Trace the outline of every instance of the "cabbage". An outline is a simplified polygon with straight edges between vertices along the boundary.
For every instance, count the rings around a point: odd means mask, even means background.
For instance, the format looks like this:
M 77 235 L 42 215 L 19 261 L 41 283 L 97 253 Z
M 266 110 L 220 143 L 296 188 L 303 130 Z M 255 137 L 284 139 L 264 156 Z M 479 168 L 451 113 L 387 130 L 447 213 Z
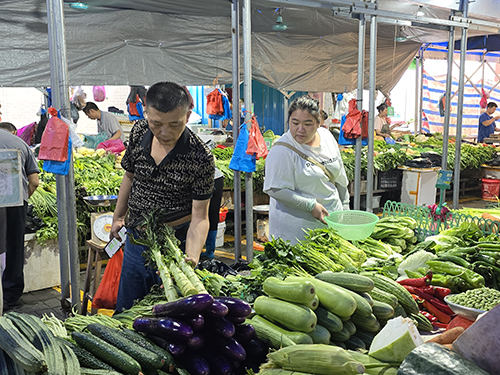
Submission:
M 405 270 L 409 270 L 412 271 L 417 272 L 419 268 L 423 267 L 427 267 L 426 262 L 434 259 L 438 257 L 431 253 L 424 250 L 421 250 L 414 253 L 409 256 L 399 264 L 398 269 L 398 273 L 402 276 L 406 276 Z
M 446 251 L 451 248 L 465 246 L 464 242 L 459 238 L 452 236 L 440 234 L 439 235 L 431 236 L 426 238 L 426 242 L 429 241 L 433 241 L 434 245 L 432 248 L 436 254 L 442 252 Z

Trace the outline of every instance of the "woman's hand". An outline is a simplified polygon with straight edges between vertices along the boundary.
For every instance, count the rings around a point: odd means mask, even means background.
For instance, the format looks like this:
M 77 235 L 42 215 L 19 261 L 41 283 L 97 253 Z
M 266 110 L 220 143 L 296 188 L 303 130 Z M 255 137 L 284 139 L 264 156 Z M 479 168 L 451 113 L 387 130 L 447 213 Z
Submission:
M 324 217 L 329 215 L 329 214 L 325 207 L 319 203 L 316 203 L 311 213 L 313 217 L 317 219 L 324 224 L 327 224 L 324 219 Z

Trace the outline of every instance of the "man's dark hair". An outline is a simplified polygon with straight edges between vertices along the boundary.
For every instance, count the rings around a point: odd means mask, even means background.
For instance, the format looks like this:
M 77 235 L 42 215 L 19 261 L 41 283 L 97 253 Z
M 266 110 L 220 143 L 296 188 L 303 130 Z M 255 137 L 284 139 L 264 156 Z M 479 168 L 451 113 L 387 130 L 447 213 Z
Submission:
M 6 122 L 0 122 L 0 129 L 4 129 L 12 133 L 17 133 L 17 129 L 12 123 Z
M 158 82 L 149 88 L 146 94 L 146 108 L 150 107 L 164 113 L 170 112 L 180 107 L 189 108 L 190 100 L 184 88 L 177 84 L 172 82 Z
M 496 103 L 494 102 L 490 102 L 487 104 L 487 108 L 498 107 Z
M 83 111 L 86 115 L 87 114 L 91 111 L 89 110 L 94 110 L 99 111 L 99 109 L 97 105 L 93 102 L 87 102 L 84 108 L 83 107 Z

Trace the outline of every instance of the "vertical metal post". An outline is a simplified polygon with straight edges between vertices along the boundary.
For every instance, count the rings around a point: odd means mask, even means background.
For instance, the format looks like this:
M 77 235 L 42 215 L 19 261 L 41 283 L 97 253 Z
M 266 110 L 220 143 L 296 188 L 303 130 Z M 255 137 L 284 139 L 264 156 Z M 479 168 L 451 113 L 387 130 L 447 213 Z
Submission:
M 246 113 L 244 118 L 248 129 L 250 129 L 253 110 L 252 91 L 252 69 L 251 46 L 251 0 L 244 0 L 243 5 L 243 49 L 244 71 L 244 94 Z M 251 262 L 253 258 L 253 177 L 252 173 L 245 173 L 245 196 L 246 226 L 246 251 L 247 261 Z
M 419 133 L 423 132 L 422 131 L 422 126 L 423 106 L 423 86 L 424 66 L 424 49 L 421 48 L 420 57 L 420 87 L 419 104 L 418 108 L 419 108 L 418 120 L 419 128 Z
M 463 113 L 464 95 L 465 73 L 466 54 L 467 44 L 467 38 L 468 32 L 467 28 L 462 28 L 460 54 L 460 63 L 459 86 L 457 110 L 456 138 L 455 147 L 455 165 L 454 172 L 453 195 L 453 208 L 458 210 L 459 200 L 460 178 L 461 141 L 462 143 L 462 125 Z M 468 12 L 469 0 L 461 0 L 459 10 L 461 11 L 464 18 L 468 17 Z
M 239 89 L 240 75 L 240 59 L 239 43 L 240 25 L 239 21 L 240 15 L 240 4 L 239 0 L 232 0 L 231 18 L 232 22 L 232 67 L 233 97 L 233 131 L 234 145 L 236 143 L 239 133 L 241 111 L 240 110 L 240 93 Z M 241 171 L 234 171 L 234 229 L 235 263 L 241 260 L 241 229 L 242 224 L 241 205 Z
M 365 46 L 365 35 L 366 23 L 364 15 L 360 13 L 358 33 L 358 61 L 357 84 L 357 106 L 358 110 L 362 111 L 362 104 L 364 84 L 364 68 Z M 355 152 L 355 164 L 354 187 L 354 201 L 353 206 L 355 210 L 360 210 L 360 198 L 361 194 L 360 189 L 361 174 L 362 142 L 362 138 L 360 137 L 356 139 Z
M 414 127 L 414 135 L 418 135 L 417 134 L 419 130 L 418 120 L 419 116 L 419 92 L 420 94 L 419 86 L 420 82 L 419 75 L 419 64 L 421 63 L 420 58 L 420 51 L 418 55 L 415 59 L 416 64 L 415 69 L 415 106 Z
M 449 32 L 448 53 L 447 57 L 448 63 L 447 70 L 446 93 L 445 115 L 443 131 L 443 140 L 442 163 L 442 169 L 447 171 L 448 151 L 448 146 L 449 132 L 451 113 L 451 106 L 452 84 L 453 77 L 452 76 L 454 53 L 454 33 L 455 29 L 452 25 Z M 441 189 L 440 194 L 440 204 L 444 204 L 446 197 L 446 189 Z
M 367 182 L 366 205 L 366 212 L 372 212 L 373 208 L 373 191 L 374 169 L 373 155 L 374 149 L 374 130 L 375 108 L 376 86 L 376 73 L 377 27 L 377 16 L 371 16 L 370 35 L 370 51 L 369 74 L 369 110 L 368 143 L 367 166 Z
M 72 156 L 70 156 L 70 167 L 68 176 L 56 176 L 57 190 L 58 219 L 59 235 L 62 306 L 67 309 L 66 302 L 69 296 L 68 275 L 68 266 L 71 279 L 71 305 L 80 308 L 79 267 L 75 200 L 74 187 L 74 174 Z M 70 118 L 70 111 L 67 64 L 63 6 L 63 0 L 47 0 L 47 10 L 51 77 L 52 99 L 55 108 L 59 110 L 64 117 Z

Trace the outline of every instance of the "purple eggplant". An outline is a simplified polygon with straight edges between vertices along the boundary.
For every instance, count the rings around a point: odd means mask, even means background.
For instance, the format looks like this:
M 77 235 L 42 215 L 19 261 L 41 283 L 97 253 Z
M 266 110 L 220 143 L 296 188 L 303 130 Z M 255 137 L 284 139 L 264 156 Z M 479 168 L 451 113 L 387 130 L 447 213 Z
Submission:
M 234 338 L 228 338 L 218 337 L 213 340 L 215 349 L 230 360 L 238 361 L 242 361 L 246 358 L 246 354 L 245 350 L 242 345 L 237 342 Z
M 269 346 L 260 340 L 256 338 L 244 343 L 243 344 L 244 348 L 247 354 L 246 356 L 261 362 L 264 362 L 269 351 Z
M 235 327 L 229 320 L 224 317 L 219 317 L 215 319 L 210 321 L 210 326 L 208 330 L 213 329 L 216 334 L 226 338 L 232 338 L 235 333 Z
M 208 294 L 196 294 L 174 301 L 163 304 L 158 304 L 153 307 L 152 311 L 154 316 L 159 317 L 180 317 L 196 315 L 212 305 L 213 301 L 213 297 Z
M 241 324 L 245 322 L 247 318 L 242 316 L 243 317 L 227 317 L 233 324 L 237 325 Z
M 182 355 L 184 351 L 186 346 L 185 343 L 183 343 L 172 341 L 166 340 L 165 338 L 157 336 L 151 334 L 147 336 L 152 342 L 153 342 L 157 345 L 166 350 L 175 357 Z
M 224 316 L 228 314 L 229 310 L 227 306 L 222 302 L 214 300 L 212 304 L 206 309 L 203 312 L 204 317 L 209 318 L 215 318 Z
M 181 319 L 184 323 L 188 324 L 193 330 L 195 332 L 202 330 L 204 326 L 204 318 L 202 315 L 198 314 L 198 315 L 193 317 Z
M 187 347 L 192 350 L 194 351 L 198 351 L 202 349 L 204 347 L 205 343 L 205 339 L 203 335 L 195 333 L 187 342 Z
M 190 326 L 180 321 L 173 318 L 159 318 L 139 317 L 134 320 L 133 327 L 136 331 L 147 333 L 173 340 L 186 341 L 193 335 L 193 331 Z
M 210 375 L 210 368 L 208 363 L 205 358 L 191 351 L 186 351 L 183 356 L 179 359 L 180 364 L 192 375 Z
M 247 342 L 255 338 L 255 328 L 250 324 L 240 324 L 235 327 L 235 333 L 234 337 L 238 342 L 243 343 Z
M 223 356 L 214 352 L 205 355 L 210 367 L 210 375 L 233 375 L 233 371 L 230 362 Z
M 246 302 L 238 298 L 221 296 L 213 299 L 216 301 L 222 302 L 227 306 L 229 310 L 228 315 L 230 317 L 244 317 L 248 316 L 251 312 L 251 306 Z

